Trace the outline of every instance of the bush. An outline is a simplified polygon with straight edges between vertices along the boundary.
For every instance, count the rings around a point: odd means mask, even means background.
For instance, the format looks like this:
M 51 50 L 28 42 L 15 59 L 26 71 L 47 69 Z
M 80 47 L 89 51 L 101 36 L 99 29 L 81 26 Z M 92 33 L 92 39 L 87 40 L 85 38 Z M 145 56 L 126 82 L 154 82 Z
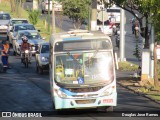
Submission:
M 119 64 L 119 70 L 126 71 L 137 71 L 139 66 L 129 62 L 125 61 L 126 62 L 121 62 L 117 63 Z
M 28 10 L 29 17 L 28 15 L 28 17 L 30 22 L 34 25 L 36 25 L 38 22 L 40 14 L 40 11 L 38 10 Z

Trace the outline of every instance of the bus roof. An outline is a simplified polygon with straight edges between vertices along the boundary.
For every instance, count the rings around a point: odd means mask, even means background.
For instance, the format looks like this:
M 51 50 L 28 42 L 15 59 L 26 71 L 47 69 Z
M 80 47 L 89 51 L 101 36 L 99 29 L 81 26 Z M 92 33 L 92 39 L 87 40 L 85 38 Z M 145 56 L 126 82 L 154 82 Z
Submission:
M 76 41 L 76 40 L 80 41 L 78 40 L 89 39 L 94 39 L 103 38 L 107 39 L 111 41 L 110 37 L 106 35 L 100 31 L 93 31 L 89 32 L 88 30 L 71 30 L 73 31 L 64 32 L 53 34 L 52 35 L 50 39 L 50 42 L 66 41 L 73 41 L 71 40 Z

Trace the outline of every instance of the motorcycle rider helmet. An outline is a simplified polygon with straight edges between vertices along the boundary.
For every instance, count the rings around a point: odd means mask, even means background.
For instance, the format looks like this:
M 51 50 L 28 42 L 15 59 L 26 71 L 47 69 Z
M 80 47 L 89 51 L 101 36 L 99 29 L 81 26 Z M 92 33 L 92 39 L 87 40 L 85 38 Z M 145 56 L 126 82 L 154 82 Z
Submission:
M 22 39 L 23 42 L 26 43 L 28 42 L 28 38 L 25 36 L 23 36 Z

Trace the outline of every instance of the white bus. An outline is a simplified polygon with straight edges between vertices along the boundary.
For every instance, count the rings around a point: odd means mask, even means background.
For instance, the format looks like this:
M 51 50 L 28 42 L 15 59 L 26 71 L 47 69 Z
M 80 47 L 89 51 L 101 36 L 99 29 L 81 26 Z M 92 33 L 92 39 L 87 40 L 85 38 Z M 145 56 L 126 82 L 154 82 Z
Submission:
M 116 78 L 115 67 L 113 49 L 112 43 L 110 37 L 107 36 L 100 32 L 89 32 L 85 30 L 75 30 L 63 33 L 59 33 L 51 35 L 50 42 L 50 57 L 49 61 L 50 71 L 50 81 L 51 93 L 54 106 L 56 111 L 57 110 L 73 108 L 77 109 L 84 108 L 102 108 L 106 111 L 113 111 L 113 106 L 117 106 L 117 101 Z

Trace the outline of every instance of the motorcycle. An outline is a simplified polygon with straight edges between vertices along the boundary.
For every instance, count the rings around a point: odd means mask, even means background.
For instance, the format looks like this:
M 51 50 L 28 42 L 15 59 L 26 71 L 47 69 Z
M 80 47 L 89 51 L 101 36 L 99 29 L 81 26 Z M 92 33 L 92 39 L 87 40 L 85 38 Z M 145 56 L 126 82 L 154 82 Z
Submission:
M 29 50 L 25 50 L 22 54 L 21 52 L 22 57 L 21 60 L 22 62 L 25 66 L 25 68 L 28 68 L 30 62 L 29 59 L 30 55 L 30 51 Z

